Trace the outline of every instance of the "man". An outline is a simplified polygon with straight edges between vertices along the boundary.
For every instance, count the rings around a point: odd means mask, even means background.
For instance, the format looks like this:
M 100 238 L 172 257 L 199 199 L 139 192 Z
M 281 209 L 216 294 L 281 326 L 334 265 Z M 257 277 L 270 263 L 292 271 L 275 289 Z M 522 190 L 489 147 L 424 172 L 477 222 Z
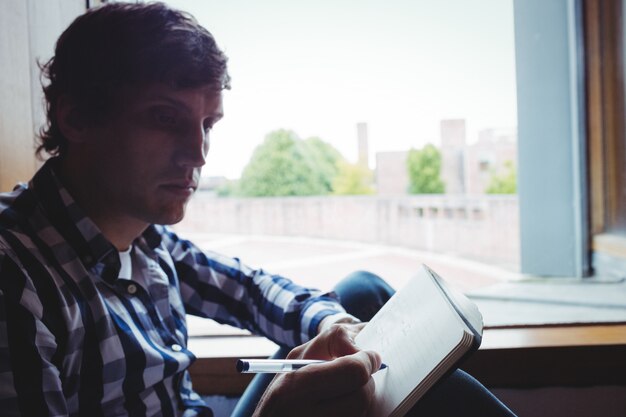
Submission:
M 208 149 L 210 130 L 223 116 L 222 91 L 230 87 L 225 58 L 210 34 L 191 17 L 160 4 L 113 4 L 86 13 L 74 21 L 58 40 L 54 56 L 44 67 L 48 125 L 42 130 L 40 150 L 52 155 L 30 182 L 0 197 L 0 405 L 3 416 L 46 416 L 208 416 L 212 413 L 193 389 L 187 370 L 195 357 L 187 348 L 185 313 L 208 317 L 262 334 L 291 350 L 288 357 L 334 359 L 261 384 L 242 408 L 258 416 L 360 416 L 366 411 L 374 389 L 371 375 L 378 370 L 382 359 L 374 352 L 361 351 L 351 342 L 361 326 L 354 316 L 347 314 L 334 295 L 300 287 L 283 278 L 248 268 L 238 260 L 203 251 L 165 227 L 183 219 L 185 206 L 196 189 Z M 507 412 L 496 400 L 486 394 L 484 407 Z M 378 290 L 385 285 L 372 277 Z M 389 297 L 387 289 L 379 304 Z

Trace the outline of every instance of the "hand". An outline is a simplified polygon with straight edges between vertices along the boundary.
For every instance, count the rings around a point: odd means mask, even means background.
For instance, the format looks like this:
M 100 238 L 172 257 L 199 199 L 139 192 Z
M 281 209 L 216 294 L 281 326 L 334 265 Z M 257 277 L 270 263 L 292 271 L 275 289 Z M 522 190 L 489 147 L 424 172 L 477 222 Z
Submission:
M 330 326 L 329 329 L 322 333 L 312 340 L 293 349 L 286 358 L 291 359 L 319 359 L 328 360 L 356 353 L 360 350 L 355 344 L 354 340 L 359 332 L 365 327 L 366 323 L 341 323 Z M 321 336 L 322 340 L 318 340 Z
M 360 350 L 354 343 L 354 337 L 365 324 L 339 324 L 322 333 L 307 343 L 293 349 L 288 355 L 288 359 L 316 359 L 333 360 L 326 363 L 309 365 L 294 372 L 277 375 L 262 397 L 254 413 L 254 417 L 281 417 L 285 416 L 320 417 L 350 417 L 365 416 L 374 395 L 374 381 L 370 376 L 378 370 L 381 364 L 380 356 L 374 352 Z

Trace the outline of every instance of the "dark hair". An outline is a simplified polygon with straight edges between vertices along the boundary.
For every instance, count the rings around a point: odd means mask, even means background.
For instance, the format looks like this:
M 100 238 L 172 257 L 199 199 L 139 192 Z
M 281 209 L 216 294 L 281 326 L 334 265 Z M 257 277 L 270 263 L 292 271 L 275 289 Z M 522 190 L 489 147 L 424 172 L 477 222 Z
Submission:
M 67 140 L 60 131 L 56 116 L 56 107 L 59 96 L 68 95 L 77 103 L 81 115 L 88 123 L 96 124 L 105 120 L 115 108 L 117 95 L 122 87 L 159 82 L 167 83 L 175 88 L 185 88 L 214 83 L 218 89 L 230 88 L 230 78 L 227 71 L 227 57 L 217 46 L 213 36 L 190 15 L 170 8 L 162 3 L 137 4 L 112 3 L 88 11 L 74 20 L 57 41 L 54 56 L 42 66 L 42 77 L 48 81 L 44 88 L 47 122 L 40 132 L 37 154 L 44 150 L 51 155 L 64 155 L 67 148 Z

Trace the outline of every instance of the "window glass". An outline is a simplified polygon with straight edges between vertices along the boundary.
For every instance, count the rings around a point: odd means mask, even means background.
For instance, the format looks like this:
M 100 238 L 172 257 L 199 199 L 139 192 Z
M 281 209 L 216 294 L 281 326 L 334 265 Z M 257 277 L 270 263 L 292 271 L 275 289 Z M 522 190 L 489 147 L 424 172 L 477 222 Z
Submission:
M 177 228 L 206 247 L 240 257 L 244 262 L 298 278 L 299 282 L 326 288 L 354 269 L 371 269 L 400 286 L 423 261 L 469 290 L 507 277 L 505 272 L 519 270 L 518 202 L 516 193 L 517 137 L 513 19 L 512 0 L 465 0 L 376 2 L 372 1 L 263 2 L 169 0 L 169 4 L 191 13 L 212 32 L 229 57 L 232 90 L 225 93 L 225 117 L 214 129 L 201 190 L 190 204 L 186 218 Z

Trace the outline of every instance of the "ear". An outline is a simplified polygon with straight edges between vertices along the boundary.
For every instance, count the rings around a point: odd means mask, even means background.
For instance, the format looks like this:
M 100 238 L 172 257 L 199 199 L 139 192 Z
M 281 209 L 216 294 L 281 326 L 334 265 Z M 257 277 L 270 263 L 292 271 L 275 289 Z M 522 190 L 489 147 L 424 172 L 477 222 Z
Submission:
M 67 95 L 63 95 L 57 99 L 56 116 L 59 128 L 64 136 L 70 142 L 78 143 L 86 141 L 88 127 L 83 115 L 81 113 L 78 106 L 73 98 Z

